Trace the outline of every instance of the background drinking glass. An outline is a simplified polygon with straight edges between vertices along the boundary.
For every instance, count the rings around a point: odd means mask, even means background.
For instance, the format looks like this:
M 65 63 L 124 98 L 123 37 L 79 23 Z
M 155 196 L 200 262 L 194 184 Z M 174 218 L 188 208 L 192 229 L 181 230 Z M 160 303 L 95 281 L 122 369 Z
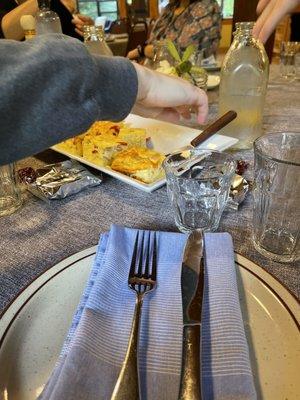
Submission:
M 295 65 L 296 79 L 299 80 L 300 80 L 300 42 L 297 42 L 297 47 L 295 57 Z
M 297 42 L 282 42 L 281 44 L 280 61 L 281 61 L 280 68 L 281 76 L 286 79 L 291 79 L 295 78 L 296 73 L 295 62 L 295 57 L 299 43 Z
M 292 262 L 299 258 L 300 254 L 299 248 L 300 222 L 300 133 L 288 133 L 276 133 L 263 136 L 257 139 L 254 144 L 255 160 L 255 184 L 253 193 L 254 197 L 254 209 L 253 220 L 254 242 L 255 248 L 261 253 L 267 257 L 280 262 Z
M 192 149 L 174 153 L 167 157 L 163 164 L 166 174 L 168 193 L 173 207 L 175 218 L 175 222 L 179 230 L 183 232 L 189 232 L 195 229 L 201 229 L 204 231 L 213 231 L 217 229 L 223 211 L 225 207 L 229 192 L 231 180 L 235 171 L 235 162 L 231 156 L 227 154 L 215 151 L 198 149 Z
M 0 166 L 0 216 L 8 215 L 12 213 L 18 209 L 21 205 L 21 194 L 18 186 L 16 182 L 15 175 L 14 164 L 9 164 L 4 166 Z

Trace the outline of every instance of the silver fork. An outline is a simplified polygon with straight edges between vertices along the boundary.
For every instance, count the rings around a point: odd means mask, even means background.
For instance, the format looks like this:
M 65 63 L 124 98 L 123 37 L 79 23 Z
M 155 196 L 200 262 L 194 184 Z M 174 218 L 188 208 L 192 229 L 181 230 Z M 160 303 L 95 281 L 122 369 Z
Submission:
M 140 319 L 144 295 L 155 289 L 156 285 L 157 251 L 156 234 L 149 233 L 146 245 L 146 258 L 144 263 L 144 244 L 145 234 L 143 231 L 141 242 L 140 251 L 138 251 L 139 245 L 139 233 L 137 233 L 133 253 L 128 280 L 128 285 L 131 290 L 135 291 L 136 297 L 135 309 L 132 324 L 131 332 L 125 359 L 112 395 L 111 400 L 138 400 L 140 397 L 138 364 L 138 344 Z

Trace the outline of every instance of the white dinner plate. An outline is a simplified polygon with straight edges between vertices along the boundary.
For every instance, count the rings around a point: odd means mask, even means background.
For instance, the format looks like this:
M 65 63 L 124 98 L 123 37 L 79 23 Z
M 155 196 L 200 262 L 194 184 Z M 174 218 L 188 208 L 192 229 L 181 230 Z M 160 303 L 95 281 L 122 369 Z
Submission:
M 211 90 L 219 86 L 220 82 L 220 76 L 218 75 L 208 75 L 207 85 L 207 89 L 210 90 Z
M 35 400 L 42 390 L 53 369 L 84 287 L 94 258 L 96 247 L 92 247 L 68 258 L 48 270 L 31 283 L 7 308 L 0 321 L 0 400 Z M 300 313 L 300 304 L 277 280 L 260 267 L 240 255 L 236 255 L 238 283 L 243 316 L 250 350 L 252 366 L 259 399 L 272 400 L 299 400 L 300 388 L 299 372 L 300 358 L 300 337 L 299 333 Z
M 189 145 L 190 141 L 200 134 L 201 131 L 193 128 L 177 125 L 148 118 L 144 118 L 136 115 L 131 114 L 124 120 L 133 127 L 138 128 L 145 128 L 151 139 L 150 143 L 150 147 L 159 152 L 165 154 L 167 154 Z M 101 171 L 120 180 L 146 192 L 152 192 L 165 184 L 165 179 L 159 180 L 151 184 L 146 184 L 119 172 L 113 170 L 109 167 L 102 167 L 90 162 L 82 157 L 75 156 L 54 146 L 53 145 L 52 149 L 71 158 L 78 160 L 82 163 Z M 238 140 L 234 138 L 216 134 L 209 139 L 202 143 L 198 148 L 208 148 L 214 150 L 218 150 L 222 151 L 234 145 Z

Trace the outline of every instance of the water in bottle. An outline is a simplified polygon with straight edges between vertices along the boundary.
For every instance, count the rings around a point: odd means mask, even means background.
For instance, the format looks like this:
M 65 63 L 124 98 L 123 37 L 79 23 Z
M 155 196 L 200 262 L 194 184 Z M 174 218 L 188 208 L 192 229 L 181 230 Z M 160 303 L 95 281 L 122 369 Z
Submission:
M 269 71 L 269 63 L 268 58 L 262 43 L 253 38 L 252 31 L 254 23 L 250 22 L 242 22 L 236 24 L 236 30 L 234 36 L 234 40 L 228 52 L 225 57 L 221 72 L 219 107 L 220 116 L 229 110 L 235 110 L 237 113 L 237 118 L 221 130 L 219 133 L 239 139 L 239 141 L 234 147 L 238 149 L 245 149 L 252 148 L 253 141 L 262 134 L 262 118 Z

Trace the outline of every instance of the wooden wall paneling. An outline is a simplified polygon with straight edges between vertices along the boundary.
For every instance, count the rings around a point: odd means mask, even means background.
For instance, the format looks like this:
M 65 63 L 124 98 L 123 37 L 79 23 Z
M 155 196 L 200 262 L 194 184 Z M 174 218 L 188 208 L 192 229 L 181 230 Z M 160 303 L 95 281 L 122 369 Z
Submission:
M 159 13 L 158 0 L 148 0 L 149 14 L 149 18 L 152 19 L 157 19 L 159 15 Z
M 126 0 L 117 0 L 119 16 L 120 19 L 127 18 L 127 9 Z

